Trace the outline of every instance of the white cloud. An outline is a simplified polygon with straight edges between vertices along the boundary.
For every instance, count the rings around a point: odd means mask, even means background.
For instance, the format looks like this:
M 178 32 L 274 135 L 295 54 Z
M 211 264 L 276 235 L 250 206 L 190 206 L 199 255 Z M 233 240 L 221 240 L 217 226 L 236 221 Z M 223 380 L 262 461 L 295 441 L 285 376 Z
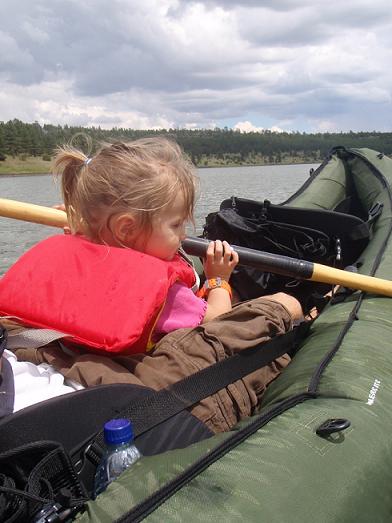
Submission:
M 55 2 L 51 0 L 1 0 L 0 10 L 0 120 L 18 118 L 23 120 L 77 125 L 126 126 L 135 128 L 241 126 L 257 129 L 318 130 L 324 127 L 339 130 L 386 130 L 391 120 L 392 62 L 392 14 L 388 0 L 338 0 L 267 0 L 260 2 L 249 0 L 112 0 L 109 8 L 106 0 Z
M 253 125 L 250 121 L 245 121 L 243 122 L 239 122 L 233 126 L 233 129 L 244 133 L 257 132 L 262 132 L 267 130 L 278 133 L 280 132 L 284 132 L 284 130 L 279 127 L 275 126 L 270 127 L 272 128 L 267 129 Z
M 109 129 L 115 127 L 142 129 L 167 128 L 174 127 L 175 123 L 156 112 L 151 117 L 142 110 L 142 96 L 135 96 L 134 106 L 140 108 L 134 110 L 124 109 L 126 97 L 121 96 L 121 100 L 116 100 L 119 95 L 108 97 L 96 98 L 82 97 L 74 95 L 64 98 L 64 93 L 72 92 L 72 82 L 45 82 L 41 84 L 26 87 L 13 84 L 0 91 L 0 115 L 4 121 L 16 118 L 29 122 L 37 120 L 41 123 L 53 123 L 62 125 L 89 126 L 98 126 Z M 14 113 L 17 106 L 17 114 Z

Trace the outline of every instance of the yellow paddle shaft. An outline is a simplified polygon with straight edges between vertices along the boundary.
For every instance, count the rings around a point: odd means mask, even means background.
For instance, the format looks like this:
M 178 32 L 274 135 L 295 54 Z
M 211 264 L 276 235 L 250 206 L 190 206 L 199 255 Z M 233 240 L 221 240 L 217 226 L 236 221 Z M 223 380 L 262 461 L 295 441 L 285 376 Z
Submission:
M 337 269 L 327 266 L 315 263 L 314 263 L 313 272 L 309 280 L 313 281 L 340 285 L 351 289 L 355 289 L 382 295 L 392 297 L 392 283 L 391 281 L 369 276 Z
M 48 207 L 22 202 L 0 198 L 0 216 L 31 222 L 39 224 L 62 228 L 68 225 L 66 212 L 60 210 Z

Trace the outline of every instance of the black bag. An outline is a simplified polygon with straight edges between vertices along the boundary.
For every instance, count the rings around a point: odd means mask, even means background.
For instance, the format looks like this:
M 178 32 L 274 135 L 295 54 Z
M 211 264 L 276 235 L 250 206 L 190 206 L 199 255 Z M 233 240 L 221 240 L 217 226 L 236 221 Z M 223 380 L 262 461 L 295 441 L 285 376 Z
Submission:
M 51 441 L 40 441 L 22 446 L 0 454 L 0 513 L 1 521 L 6 523 L 40 521 L 63 521 L 70 516 L 77 513 L 87 500 L 87 494 L 76 473 L 70 459 L 61 444 Z
M 210 239 L 223 239 L 232 244 L 340 268 L 353 264 L 369 242 L 372 222 L 376 216 L 366 221 L 356 216 L 335 211 L 319 210 L 273 205 L 267 200 L 263 202 L 233 197 L 222 202 L 219 211 L 208 215 L 204 226 L 203 237 Z M 287 292 L 297 297 L 306 310 L 317 304 L 318 299 L 330 289 L 328 285 L 312 283 L 261 271 L 253 268 L 239 265 L 233 272 L 230 282 L 242 300 L 246 300 L 280 291 Z
M 17 412 L 0 420 L 0 521 L 20 523 L 27 521 L 35 521 L 41 509 L 50 520 L 51 511 L 55 514 L 61 514 L 65 511 L 79 511 L 93 489 L 93 479 L 97 463 L 86 458 L 90 443 L 108 419 L 119 417 L 131 405 L 142 405 L 151 394 L 154 398 L 157 393 L 146 387 L 127 384 L 114 384 L 94 387 L 50 399 Z M 136 444 L 143 455 L 147 456 L 177 448 L 181 448 L 211 436 L 212 432 L 199 420 L 184 409 L 142 434 L 135 425 Z M 103 448 L 98 447 L 97 462 Z

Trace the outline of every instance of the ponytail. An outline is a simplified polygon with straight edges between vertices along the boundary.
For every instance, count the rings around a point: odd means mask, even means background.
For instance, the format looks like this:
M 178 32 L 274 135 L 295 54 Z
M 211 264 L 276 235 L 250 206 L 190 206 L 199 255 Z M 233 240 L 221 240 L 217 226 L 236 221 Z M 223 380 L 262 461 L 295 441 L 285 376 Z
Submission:
M 66 145 L 56 149 L 56 156 L 53 165 L 53 174 L 61 176 L 61 184 L 62 196 L 67 214 L 68 221 L 73 232 L 79 231 L 83 218 L 80 212 L 80 207 L 78 204 L 80 201 L 80 194 L 79 187 L 83 182 L 83 171 L 88 168 L 89 158 L 81 151 L 71 146 Z

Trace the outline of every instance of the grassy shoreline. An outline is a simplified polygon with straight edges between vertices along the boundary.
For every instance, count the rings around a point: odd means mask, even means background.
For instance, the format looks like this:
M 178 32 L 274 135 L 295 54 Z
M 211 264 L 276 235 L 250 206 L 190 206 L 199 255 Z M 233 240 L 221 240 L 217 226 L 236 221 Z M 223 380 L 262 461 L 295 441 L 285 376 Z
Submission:
M 11 175 L 15 176 L 19 175 L 42 174 L 46 174 L 50 173 L 51 167 L 51 160 L 44 160 L 40 157 L 7 157 L 6 160 L 0 162 L 0 175 Z
M 0 161 L 0 175 L 14 176 L 25 175 L 37 175 L 50 174 L 52 164 L 51 160 L 44 160 L 39 157 L 7 157 L 5 161 Z M 197 164 L 196 168 L 207 168 L 212 167 L 216 168 L 223 167 L 232 167 L 276 165 L 305 164 L 316 163 L 319 161 L 303 157 L 292 157 L 286 156 L 279 161 L 267 161 L 263 157 L 258 157 L 242 162 L 237 160 L 235 161 L 229 158 L 222 160 L 215 157 L 205 157 Z

